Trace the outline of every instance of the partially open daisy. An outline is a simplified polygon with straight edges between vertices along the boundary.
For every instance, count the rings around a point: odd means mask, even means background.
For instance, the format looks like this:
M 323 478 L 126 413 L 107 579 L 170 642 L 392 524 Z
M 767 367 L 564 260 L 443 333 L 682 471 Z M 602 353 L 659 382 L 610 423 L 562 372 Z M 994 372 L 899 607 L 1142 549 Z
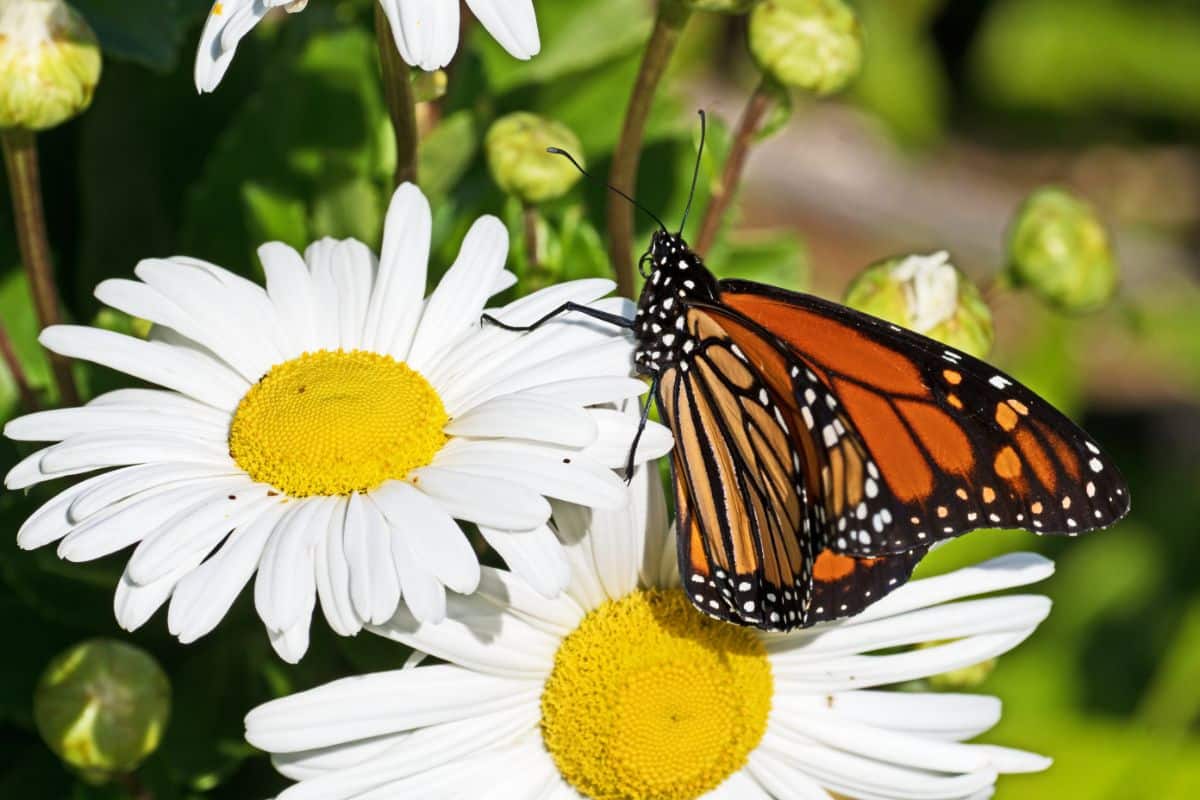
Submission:
M 469 230 L 458 258 L 429 298 L 423 298 L 432 224 L 428 203 L 415 185 L 398 188 L 388 213 L 381 258 L 357 241 L 320 240 L 302 255 L 277 242 L 260 248 L 267 289 L 213 265 L 187 258 L 143 261 L 135 270 L 141 281 L 108 280 L 95 291 L 104 303 L 155 324 L 148 341 L 88 327 L 55 326 L 40 338 L 51 351 L 101 364 L 165 388 L 122 389 L 99 396 L 83 407 L 40 412 L 11 421 L 3 432 L 14 440 L 56 442 L 19 462 L 4 479 L 10 489 L 117 466 L 65 489 L 31 516 L 18 533 L 18 544 L 29 549 L 57 541 L 63 559 L 92 560 L 137 543 L 116 593 L 116 617 L 127 630 L 140 626 L 169 598 L 168 628 L 184 643 L 213 629 L 256 570 L 255 603 L 279 654 L 293 662 L 306 651 L 311 614 L 318 599 L 331 628 L 346 636 L 392 617 L 402 596 L 415 618 L 433 622 L 445 615 L 445 590 L 472 593 L 481 578 L 476 554 L 455 519 L 473 522 L 511 567 L 549 596 L 562 590 L 570 578 L 565 552 L 547 527 L 551 497 L 605 508 L 626 502 L 625 486 L 615 473 L 635 435 L 636 420 L 608 406 L 644 392 L 645 384 L 630 377 L 632 344 L 610 327 L 562 317 L 527 335 L 479 325 L 486 300 L 515 280 L 504 268 L 509 238 L 499 219 L 483 216 Z M 628 314 L 628 301 L 603 297 L 613 286 L 607 280 L 583 280 L 547 288 L 492 312 L 506 321 L 524 325 L 569 300 Z M 666 429 L 652 424 L 643 437 L 638 459 L 660 454 L 671 447 Z
M 973 800 L 989 796 L 1000 773 L 1044 770 L 1047 758 L 1003 747 L 963 743 L 998 722 L 1001 703 L 989 696 L 876 690 L 963 667 L 1004 653 L 1026 638 L 1049 612 L 1049 600 L 1036 595 L 977 596 L 1042 580 L 1054 570 L 1048 560 L 1032 554 L 1009 555 L 946 575 L 912 582 L 854 618 L 790 634 L 766 634 L 712 620 L 694 610 L 681 590 L 657 477 L 638 474 L 634 501 L 622 512 L 603 512 L 558 505 L 553 522 L 570 555 L 572 579 L 565 596 L 548 601 L 510 573 L 487 569 L 474 596 L 453 598 L 445 622 L 423 625 L 404 611 L 375 631 L 448 663 L 349 678 L 262 705 L 246 716 L 247 740 L 272 754 L 279 771 L 296 781 L 278 800 L 379 800 L 392 797 L 493 798 L 603 798 L 607 800 L 818 798 Z
M 455 55 L 460 35 L 460 0 L 378 0 L 388 19 L 398 51 L 407 64 L 431 71 L 445 67 Z M 266 14 L 279 7 L 293 13 L 303 11 L 309 0 L 216 0 L 212 6 L 200 40 L 194 71 L 196 87 L 201 93 L 214 91 L 231 63 L 240 40 L 253 29 Z M 528 60 L 540 51 L 540 42 L 533 0 L 466 0 L 466 4 L 484 27 L 508 53 L 521 60 Z

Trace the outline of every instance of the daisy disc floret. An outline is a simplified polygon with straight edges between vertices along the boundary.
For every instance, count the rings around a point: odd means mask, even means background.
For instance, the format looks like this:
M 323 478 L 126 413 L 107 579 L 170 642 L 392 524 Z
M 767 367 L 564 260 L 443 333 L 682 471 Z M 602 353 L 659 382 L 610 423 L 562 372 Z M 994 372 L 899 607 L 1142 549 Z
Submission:
M 429 72 L 449 65 L 457 49 L 460 35 L 460 5 L 458 0 L 378 0 L 388 20 L 397 50 L 406 63 Z M 309 0 L 215 0 L 202 32 L 194 68 L 194 77 L 197 90 L 202 93 L 214 91 L 228 70 L 240 41 L 255 28 L 266 15 L 277 9 L 293 13 L 304 11 Z M 467 0 L 466 5 L 482 25 L 510 55 L 527 61 L 540 51 L 540 41 L 533 0 Z
M 563 596 L 547 600 L 512 573 L 485 568 L 477 594 L 453 597 L 444 622 L 424 625 L 403 610 L 373 631 L 446 662 L 349 678 L 262 705 L 246 716 L 247 740 L 270 753 L 279 771 L 296 781 L 278 800 L 403 797 L 769 800 L 800 797 L 974 800 L 992 795 L 999 774 L 1046 769 L 1048 759 L 1005 747 L 965 743 L 999 721 L 1000 701 L 980 695 L 889 691 L 885 688 L 965 667 L 1007 652 L 1031 634 L 1050 609 L 1046 597 L 1024 594 L 989 595 L 1047 578 L 1054 567 L 1040 555 L 1014 554 L 901 587 L 859 616 L 787 634 L 766 633 L 713 621 L 693 608 L 681 589 L 657 470 L 642 468 L 634 477 L 629 504 L 619 511 L 590 510 L 556 503 L 553 529 L 566 551 L 572 577 Z
M 619 507 L 627 498 L 617 473 L 633 440 L 637 422 L 612 407 L 646 391 L 630 374 L 632 344 L 621 332 L 564 316 L 527 335 L 479 324 L 488 298 L 514 283 L 504 266 L 509 238 L 499 219 L 483 216 L 468 231 L 458 258 L 429 297 L 423 298 L 431 231 L 430 206 L 416 187 L 404 184 L 392 198 L 380 258 L 359 242 L 321 240 L 301 254 L 277 242 L 260 248 L 266 289 L 215 265 L 184 257 L 143 261 L 135 271 L 140 280 L 105 280 L 95 293 L 107 305 L 154 323 L 148 340 L 80 326 L 48 327 L 40 339 L 50 350 L 106 366 L 164 388 L 121 389 L 98 396 L 84 407 L 35 413 L 9 422 L 4 434 L 19 441 L 55 442 L 20 461 L 4 479 L 9 490 L 116 467 L 66 487 L 31 516 L 17 534 L 24 549 L 59 542 L 59 556 L 72 561 L 92 560 L 136 544 L 116 593 L 116 615 L 123 628 L 136 629 L 169 600 L 168 627 L 183 642 L 192 642 L 216 626 L 255 572 L 255 606 L 282 658 L 295 662 L 306 650 L 311 616 L 318 603 L 331 627 L 344 636 L 389 619 L 402 603 L 418 620 L 436 622 L 446 614 L 447 592 L 471 593 L 481 580 L 477 555 L 456 520 L 471 522 L 511 567 L 549 597 L 561 592 L 571 576 L 563 547 L 549 530 L 550 498 L 600 507 Z M 513 325 L 528 324 L 568 301 L 630 315 L 629 301 L 606 297 L 611 281 L 585 280 L 550 287 L 487 313 Z M 641 461 L 670 449 L 670 435 L 652 424 L 637 455 Z

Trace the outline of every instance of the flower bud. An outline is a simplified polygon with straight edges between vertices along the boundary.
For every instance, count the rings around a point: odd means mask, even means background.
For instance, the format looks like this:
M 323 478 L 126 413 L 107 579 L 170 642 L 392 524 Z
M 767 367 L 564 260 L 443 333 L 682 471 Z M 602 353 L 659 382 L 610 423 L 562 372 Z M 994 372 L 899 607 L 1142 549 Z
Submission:
M 582 176 L 565 158 L 547 152 L 547 147 L 559 147 L 582 161 L 580 141 L 570 129 L 560 123 L 526 112 L 517 112 L 498 119 L 487 132 L 484 143 L 489 167 L 494 180 L 505 192 L 517 196 L 523 203 L 538 203 L 560 197 L 568 191 Z
M 156 661 L 143 650 L 113 639 L 92 639 L 76 645 L 53 659 L 41 677 L 34 696 L 33 711 L 36 725 L 45 742 L 63 761 L 97 779 L 133 770 L 158 747 L 170 710 L 170 687 L 167 677 Z
M 845 303 L 852 307 L 923 334 L 977 357 L 984 357 L 991 348 L 994 338 L 991 313 L 974 284 L 950 263 L 948 253 L 939 252 L 927 256 L 917 255 L 887 259 L 870 266 L 859 275 L 847 290 Z
M 1046 186 L 1033 192 L 1021 206 L 1010 229 L 1007 255 L 1009 273 L 1014 284 L 1028 287 L 1048 303 L 1066 311 L 1083 312 L 1096 310 L 1104 306 L 1114 293 L 1118 277 L 1117 266 L 1106 230 L 1089 205 L 1061 189 Z
M 0 128 L 21 128 L 36 130 L 52 128 L 83 112 L 90 104 L 101 71 L 101 56 L 95 34 L 79 14 L 60 0 L 5 0 L 0 5 Z
M 744 14 L 760 1 L 758 0 L 683 0 L 683 5 L 691 10 L 731 14 Z
M 818 95 L 830 94 L 844 87 L 860 70 L 863 48 L 861 30 L 856 15 L 842 0 L 764 0 L 751 12 L 749 26 L 749 44 L 751 52 L 762 70 L 783 85 L 810 91 Z

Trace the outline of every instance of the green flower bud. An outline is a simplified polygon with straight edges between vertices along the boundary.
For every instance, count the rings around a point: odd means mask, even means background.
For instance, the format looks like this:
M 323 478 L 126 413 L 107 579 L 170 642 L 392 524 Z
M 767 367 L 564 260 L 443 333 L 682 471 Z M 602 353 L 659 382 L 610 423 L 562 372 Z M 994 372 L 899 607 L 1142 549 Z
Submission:
M 844 87 L 860 70 L 863 52 L 862 34 L 856 15 L 842 0 L 765 0 L 754 8 L 749 21 L 749 44 L 751 52 L 762 70 L 783 85 L 810 91 L 818 95 L 830 94 Z
M 1046 186 L 1033 192 L 1021 206 L 1010 229 L 1007 254 L 1009 275 L 1015 285 L 1028 287 L 1049 303 L 1066 311 L 1083 312 L 1096 310 L 1104 306 L 1114 293 L 1118 277 L 1118 270 L 1106 230 L 1089 205 L 1061 189 Z
M 582 146 L 577 136 L 566 125 L 526 112 L 517 112 L 498 119 L 489 129 L 485 138 L 485 149 L 490 170 L 494 180 L 505 192 L 514 195 L 526 203 L 538 203 L 560 197 L 576 184 L 581 175 L 565 158 L 547 152 L 547 147 L 559 147 L 582 161 Z
M 728 14 L 744 14 L 757 4 L 760 0 L 683 0 L 683 5 L 691 10 L 712 12 Z
M 156 661 L 143 650 L 112 639 L 92 639 L 77 645 L 56 657 L 45 670 L 35 691 L 33 709 L 35 722 L 44 741 L 63 761 L 96 779 L 132 771 L 158 747 L 170 710 L 170 687 L 167 677 Z
M 939 252 L 927 256 L 915 255 L 888 259 L 872 265 L 862 272 L 848 288 L 844 303 L 852 307 L 923 334 L 977 357 L 984 357 L 992 347 L 994 335 L 991 313 L 974 284 L 950 263 L 947 252 Z
M 431 102 L 442 98 L 446 93 L 448 85 L 448 77 L 445 71 L 440 69 L 435 71 L 414 70 L 411 80 L 415 102 Z
M 0 128 L 16 127 L 37 130 L 52 128 L 81 113 L 89 106 L 101 71 L 101 56 L 95 34 L 79 14 L 60 0 L 5 0 L 0 5 Z

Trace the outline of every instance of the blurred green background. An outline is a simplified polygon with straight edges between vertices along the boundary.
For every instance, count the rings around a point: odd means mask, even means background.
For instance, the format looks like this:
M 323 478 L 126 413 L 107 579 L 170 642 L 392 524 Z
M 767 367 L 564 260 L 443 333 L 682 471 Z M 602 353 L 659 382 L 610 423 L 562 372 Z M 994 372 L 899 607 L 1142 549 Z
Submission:
M 1016 532 L 976 534 L 941 547 L 920 569 L 929 574 L 1008 550 L 1035 549 L 1056 558 L 1059 573 L 1040 588 L 1056 601 L 1050 619 L 976 689 L 1003 697 L 1006 717 L 986 739 L 1053 755 L 1057 764 L 1045 774 L 1001 779 L 997 797 L 1036 800 L 1070 797 L 1168 800 L 1200 797 L 1200 216 L 1200 7 L 1192 0 L 858 0 L 867 40 L 865 72 L 840 99 L 797 104 L 790 124 L 753 151 L 740 203 L 709 258 L 714 271 L 837 296 L 864 265 L 888 254 L 945 249 L 986 291 L 998 325 L 994 360 L 1061 406 L 1107 447 L 1132 485 L 1133 513 L 1116 528 L 1075 541 L 1051 540 Z M 253 249 L 270 238 L 302 247 L 317 236 L 355 236 L 377 247 L 395 156 L 379 80 L 370 0 L 315 0 L 302 15 L 269 17 L 245 42 L 217 94 L 197 97 L 190 65 L 206 0 L 76 0 L 106 47 L 104 73 L 92 108 L 79 119 L 40 137 L 48 220 L 63 300 L 72 319 L 127 330 L 132 321 L 98 307 L 91 290 L 103 278 L 128 275 L 139 258 L 185 252 L 259 279 Z M 186 648 L 168 638 L 162 613 L 131 637 L 118 631 L 110 606 L 125 555 L 81 566 L 59 562 L 51 549 L 22 554 L 13 542 L 20 523 L 60 486 L 0 495 L 0 613 L 7 641 L 0 663 L 0 798 L 128 798 L 136 795 L 122 784 L 94 786 L 68 772 L 41 742 L 32 724 L 31 699 L 39 674 L 55 654 L 92 635 L 126 638 L 155 654 L 170 677 L 175 707 L 162 746 L 139 773 L 157 799 L 269 797 L 286 784 L 241 739 L 241 716 L 258 701 L 353 672 L 398 667 L 403 654 L 373 636 L 337 639 L 317 620 L 311 652 L 296 668 L 277 660 L 245 596 L 216 632 Z M 525 289 L 554 280 L 609 273 L 602 235 L 604 190 L 586 185 L 540 209 L 541 264 L 525 263 L 520 205 L 494 186 L 480 148 L 489 123 L 507 111 L 530 110 L 565 123 L 579 135 L 589 165 L 605 175 L 653 10 L 644 0 L 544 0 L 537 5 L 544 51 L 529 64 L 512 60 L 481 30 L 471 28 L 450 70 L 447 96 L 422 108 L 421 183 L 435 206 L 433 278 L 449 263 L 471 218 L 499 213 L 513 230 L 512 263 Z M 741 106 L 758 79 L 745 47 L 745 19 L 697 13 L 689 24 L 651 118 L 638 186 L 639 199 L 669 221 L 680 218 L 695 151 L 695 108 L 708 108 L 714 125 L 697 202 L 704 203 Z M 1002 265 L 1005 227 L 1027 191 L 1048 182 L 1068 187 L 1093 204 L 1113 233 L 1122 267 L 1122 290 L 1105 310 L 1085 316 L 1063 316 L 1035 299 L 991 284 Z M 0 315 L 35 389 L 49 381 L 4 193 L 0 198 Z M 11 375 L 0 366 L 0 422 L 22 413 Z M 112 373 L 79 364 L 78 377 L 89 396 L 119 383 Z M 0 471 L 30 450 L 0 439 Z

